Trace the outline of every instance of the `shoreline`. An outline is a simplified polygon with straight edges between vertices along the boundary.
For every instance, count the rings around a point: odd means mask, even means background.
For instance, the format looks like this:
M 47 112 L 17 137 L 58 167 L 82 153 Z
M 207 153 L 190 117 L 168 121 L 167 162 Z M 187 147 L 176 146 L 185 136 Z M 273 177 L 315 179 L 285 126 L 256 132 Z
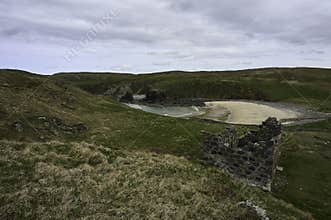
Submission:
M 224 100 L 220 101 L 199 99 L 199 103 L 204 100 L 203 105 L 182 105 L 178 104 L 176 105 L 157 103 L 144 103 L 142 102 L 126 103 L 129 107 L 152 113 L 170 117 L 189 118 L 196 118 L 208 121 L 238 125 L 257 125 L 269 117 L 275 117 L 285 125 L 294 125 L 314 122 L 315 121 L 325 120 L 331 117 L 331 113 L 324 113 L 311 110 L 299 105 L 289 103 L 267 102 L 252 100 Z

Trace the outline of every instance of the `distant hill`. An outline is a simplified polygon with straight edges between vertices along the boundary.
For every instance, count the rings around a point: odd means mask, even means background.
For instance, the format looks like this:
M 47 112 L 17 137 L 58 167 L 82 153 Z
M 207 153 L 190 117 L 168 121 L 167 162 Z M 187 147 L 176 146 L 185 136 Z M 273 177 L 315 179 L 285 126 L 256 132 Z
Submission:
M 174 71 L 159 73 L 134 75 L 130 74 L 102 73 L 70 73 L 54 74 L 54 78 L 64 83 L 69 83 L 93 94 L 102 94 L 115 85 L 124 84 L 129 84 L 135 93 L 142 93 L 148 88 L 164 91 L 169 99 L 192 98 L 234 99 L 248 99 L 270 101 L 281 101 L 299 103 L 325 111 L 331 110 L 331 99 L 327 99 L 331 92 L 330 84 L 331 82 L 331 69 L 305 68 L 265 68 L 263 69 L 257 69 L 234 71 L 206 71 L 194 72 Z

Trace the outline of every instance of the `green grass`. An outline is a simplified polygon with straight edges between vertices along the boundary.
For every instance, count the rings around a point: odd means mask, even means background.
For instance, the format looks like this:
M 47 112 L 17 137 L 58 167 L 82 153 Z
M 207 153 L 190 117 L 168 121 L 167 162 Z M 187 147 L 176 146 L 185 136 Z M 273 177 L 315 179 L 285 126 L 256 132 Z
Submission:
M 308 215 L 295 207 L 311 213 L 318 219 L 325 219 L 330 213 L 327 207 L 330 203 L 329 194 L 325 190 L 330 191 L 330 148 L 321 142 L 330 140 L 330 122 L 322 122 L 286 129 L 287 138 L 283 146 L 283 152 L 280 162 L 285 169 L 277 178 L 275 192 L 271 195 L 250 187 L 246 187 L 218 170 L 202 163 L 201 143 L 203 138 L 200 131 L 219 132 L 225 128 L 225 124 L 213 124 L 194 119 L 187 120 L 159 116 L 132 109 L 107 97 L 92 95 L 103 92 L 115 84 L 130 84 L 135 91 L 140 91 L 149 86 L 167 91 L 171 97 L 240 98 L 272 100 L 306 104 L 311 103 L 318 109 L 326 111 L 331 107 L 330 101 L 323 102 L 330 92 L 331 70 L 313 69 L 262 69 L 233 72 L 208 72 L 192 73 L 178 72 L 147 75 L 92 74 L 88 73 L 72 74 L 60 74 L 49 78 L 11 70 L 0 70 L 0 130 L 1 144 L 0 177 L 1 185 L 0 210 L 2 217 L 32 218 L 39 216 L 61 218 L 61 214 L 71 218 L 98 216 L 115 216 L 119 218 L 163 217 L 173 218 L 177 217 L 202 219 L 231 218 L 247 219 L 248 209 L 238 209 L 235 205 L 238 201 L 250 198 L 266 209 L 271 219 L 305 219 Z M 57 128 L 50 129 L 37 118 L 42 117 L 59 118 L 67 125 L 82 123 L 88 125 L 88 130 L 80 133 L 67 133 Z M 23 131 L 19 132 L 13 128 L 12 124 L 18 121 L 22 123 Z M 79 188 L 79 181 L 87 181 Z M 242 131 L 249 128 L 237 126 Z M 300 94 L 305 96 L 307 100 L 303 100 Z M 151 204 L 145 201 L 158 201 Z M 287 185 L 282 184 L 285 178 Z M 88 174 L 85 179 L 83 172 Z M 156 185 L 164 182 L 163 186 Z
M 330 205 L 331 207 L 331 169 L 331 135 L 329 130 L 323 131 L 325 127 L 329 128 L 330 125 L 330 121 L 326 121 L 301 127 L 300 131 L 294 131 L 288 132 L 282 147 L 282 154 L 280 162 L 280 166 L 284 166 L 284 171 L 279 173 L 275 182 L 274 195 L 292 203 L 304 210 L 308 210 L 318 219 L 327 219 L 331 214 Z M 320 130 L 316 130 L 317 124 Z
M 327 99 L 331 93 L 331 70 L 327 69 L 299 68 L 271 68 L 267 69 L 220 72 L 199 72 L 195 73 L 179 72 L 174 72 L 122 77 L 121 83 L 130 83 L 136 92 L 148 86 L 166 91 L 168 96 L 179 98 L 192 97 L 253 99 L 303 104 L 307 107 L 327 112 L 331 111 L 331 98 Z M 326 178 L 330 172 L 330 159 L 325 156 L 329 154 L 329 148 L 320 144 L 316 137 L 321 136 L 330 140 L 331 122 L 319 122 L 288 129 L 288 133 L 290 141 L 286 141 L 283 146 L 283 153 L 279 163 L 285 168 L 279 179 L 285 179 L 288 184 L 276 189 L 274 195 L 313 213 L 316 219 L 324 219 L 331 215 L 327 206 L 330 206 L 330 195 L 324 191 L 330 190 L 330 179 Z M 109 81 L 113 76 L 106 77 L 103 73 L 102 81 L 98 80 L 99 74 L 84 74 L 84 77 L 94 79 L 94 83 L 84 82 L 90 85 L 97 85 L 101 84 L 111 86 L 113 82 Z M 74 85 L 82 82 L 76 79 L 70 82 Z M 74 74 L 66 74 L 66 80 L 71 79 Z M 299 147 L 304 146 L 310 150 L 304 150 Z M 60 80 L 63 75 L 54 76 Z M 304 190 L 299 190 L 301 185 Z M 185 126 L 190 128 L 190 124 Z M 288 150 L 293 148 L 297 150 Z

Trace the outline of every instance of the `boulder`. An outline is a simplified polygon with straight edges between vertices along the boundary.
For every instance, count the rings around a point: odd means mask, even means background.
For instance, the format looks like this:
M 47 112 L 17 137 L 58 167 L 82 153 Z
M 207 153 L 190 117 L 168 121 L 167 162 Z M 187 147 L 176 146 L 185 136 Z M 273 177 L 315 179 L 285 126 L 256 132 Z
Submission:
M 166 96 L 165 92 L 155 89 L 152 89 L 148 90 L 146 94 L 146 98 L 145 101 L 152 103 L 157 103 L 162 102 L 166 100 Z

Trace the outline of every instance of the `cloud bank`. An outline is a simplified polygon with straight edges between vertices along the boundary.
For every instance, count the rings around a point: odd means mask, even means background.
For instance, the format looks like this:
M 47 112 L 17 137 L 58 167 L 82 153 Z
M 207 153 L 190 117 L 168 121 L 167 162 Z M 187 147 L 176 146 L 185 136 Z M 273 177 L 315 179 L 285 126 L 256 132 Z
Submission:
M 331 2 L 327 0 L 291 0 L 284 2 L 273 0 L 235 0 L 231 1 L 219 0 L 125 0 L 117 1 L 85 0 L 1 0 L 0 5 L 0 68 L 18 68 L 47 74 L 62 71 L 97 71 L 132 72 L 138 73 L 178 69 L 183 70 L 217 70 L 250 68 L 272 66 L 307 66 L 330 67 L 331 31 L 330 27 L 331 15 Z

